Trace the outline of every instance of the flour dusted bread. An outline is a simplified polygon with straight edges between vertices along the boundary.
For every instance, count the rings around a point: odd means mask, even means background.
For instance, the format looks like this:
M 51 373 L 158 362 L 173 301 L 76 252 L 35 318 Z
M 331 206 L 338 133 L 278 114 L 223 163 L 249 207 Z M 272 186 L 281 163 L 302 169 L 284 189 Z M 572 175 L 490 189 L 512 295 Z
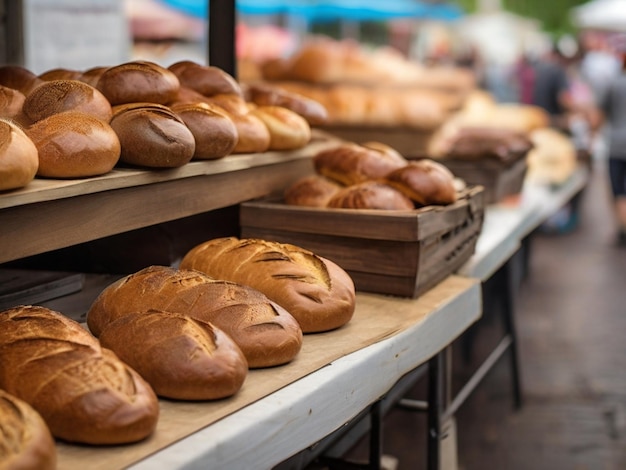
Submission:
M 56 449 L 54 441 L 45 423 L 39 414 L 27 403 L 4 391 L 0 390 L 0 446 L 0 469 L 13 469 L 54 470 L 56 466 Z
M 356 184 L 342 189 L 335 194 L 329 201 L 327 206 L 333 208 L 356 209 L 387 210 L 413 210 L 415 206 L 412 200 L 400 191 L 386 184 L 376 181 L 367 181 L 362 183 Z
M 294 317 L 286 310 L 255 289 L 227 281 L 212 279 L 201 272 L 158 266 L 151 266 L 121 279 L 107 287 L 93 303 L 87 315 L 87 325 L 96 336 L 100 336 L 108 324 L 130 313 L 144 313 L 154 309 L 182 314 L 201 321 L 209 322 L 229 335 L 243 352 L 250 368 L 274 366 L 289 362 L 296 356 L 302 346 L 302 331 Z
M 192 318 L 185 315 L 160 311 L 149 311 L 145 313 L 132 313 L 124 316 L 106 326 L 99 338 L 102 345 L 112 350 L 124 361 L 136 370 L 152 387 L 159 396 L 182 400 L 210 400 L 228 397 L 236 393 L 241 387 L 247 374 L 248 367 L 246 359 L 239 347 L 226 333 L 207 322 Z
M 101 347 L 98 341 L 76 322 L 59 313 L 42 307 L 30 306 L 21 306 L 0 312 L 0 387 L 31 405 L 42 417 L 55 437 L 72 442 L 95 444 L 118 444 L 138 441 L 150 435 L 155 428 L 159 410 L 156 396 L 148 384 L 134 371 L 109 350 Z
M 21 128 L 9 121 L 0 120 L 0 191 L 15 189 L 20 188 L 25 186 L 33 180 L 37 172 L 39 164 L 39 160 L 37 148 L 31 139 L 23 132 Z
M 239 239 L 232 237 L 210 240 L 195 247 L 186 254 L 181 263 L 181 268 L 200 270 L 213 278 L 225 279 L 255 288 L 291 313 L 299 323 L 304 333 L 332 330 L 346 324 L 353 316 L 355 305 L 355 291 L 353 281 L 344 270 L 331 261 L 318 256 L 308 250 L 292 245 L 257 239 Z
M 408 197 L 420 205 L 443 205 L 450 204 L 456 201 L 457 197 L 457 193 L 454 180 L 454 175 L 444 165 L 425 158 L 424 160 L 412 161 L 407 165 L 388 174 L 385 180 L 386 183 L 402 192 Z

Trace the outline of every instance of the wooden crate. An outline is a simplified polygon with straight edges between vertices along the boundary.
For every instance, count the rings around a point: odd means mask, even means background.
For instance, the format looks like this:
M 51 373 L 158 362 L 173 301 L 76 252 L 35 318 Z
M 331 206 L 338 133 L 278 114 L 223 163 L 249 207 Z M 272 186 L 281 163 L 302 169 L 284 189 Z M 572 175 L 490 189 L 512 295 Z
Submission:
M 481 230 L 484 216 L 483 187 L 475 186 L 464 192 L 456 203 L 448 206 L 431 206 L 409 211 L 395 211 L 312 208 L 287 205 L 278 200 L 260 200 L 243 203 L 240 210 L 241 238 L 258 238 L 294 244 L 310 250 L 335 262 L 349 273 L 354 281 L 357 290 L 415 298 L 434 286 L 458 269 L 474 252 L 477 239 Z

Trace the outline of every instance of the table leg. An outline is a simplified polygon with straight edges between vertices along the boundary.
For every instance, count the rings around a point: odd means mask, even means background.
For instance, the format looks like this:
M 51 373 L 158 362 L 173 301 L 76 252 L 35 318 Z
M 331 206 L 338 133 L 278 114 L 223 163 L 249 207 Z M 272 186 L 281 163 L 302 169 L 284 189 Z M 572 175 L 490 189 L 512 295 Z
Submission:
M 428 365 L 428 425 L 427 448 L 427 466 L 428 470 L 439 470 L 441 457 L 440 452 L 441 430 L 442 404 L 443 393 L 442 384 L 445 355 L 445 351 L 441 351 L 430 359 Z

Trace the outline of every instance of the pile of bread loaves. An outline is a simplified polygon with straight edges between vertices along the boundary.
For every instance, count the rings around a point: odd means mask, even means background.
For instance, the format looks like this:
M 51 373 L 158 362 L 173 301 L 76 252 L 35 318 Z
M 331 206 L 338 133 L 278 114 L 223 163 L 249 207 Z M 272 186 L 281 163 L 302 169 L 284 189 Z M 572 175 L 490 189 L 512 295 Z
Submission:
M 409 210 L 428 205 L 447 205 L 455 202 L 462 185 L 446 167 L 437 162 L 427 159 L 409 161 L 391 147 L 379 142 L 368 142 L 361 145 L 347 142 L 321 151 L 313 157 L 315 173 L 298 179 L 284 191 L 284 200 L 287 204 L 303 206 L 352 209 L 393 210 Z
M 172 168 L 181 166 L 194 159 L 204 160 L 217 159 L 232 154 L 298 149 L 306 145 L 311 139 L 310 123 L 325 120 L 325 110 L 319 103 L 292 93 L 275 91 L 273 97 L 260 93 L 246 95 L 238 82 L 223 70 L 189 61 L 178 62 L 166 68 L 148 61 L 133 61 L 110 67 L 98 67 L 82 72 L 64 69 L 53 69 L 38 76 L 23 67 L 7 65 L 0 67 L 0 191 L 26 186 L 34 177 L 69 178 L 89 177 L 105 174 L 119 163 L 149 168 Z M 245 98 L 256 99 L 258 103 Z
M 349 275 L 334 263 L 300 247 L 257 239 L 229 238 L 210 240 L 190 250 L 182 260 L 180 267 L 152 266 L 124 277 L 105 288 L 95 300 L 87 313 L 87 329 L 62 314 L 40 306 L 19 306 L 0 312 L 0 434 L 8 438 L 0 441 L 0 468 L 33 462 L 32 468 L 54 468 L 54 437 L 65 441 L 100 445 L 131 443 L 144 439 L 155 431 L 159 413 L 158 397 L 180 400 L 213 400 L 227 398 L 237 393 L 244 384 L 249 368 L 273 367 L 291 362 L 301 350 L 304 334 L 332 330 L 343 326 L 351 320 L 355 309 L 355 287 Z

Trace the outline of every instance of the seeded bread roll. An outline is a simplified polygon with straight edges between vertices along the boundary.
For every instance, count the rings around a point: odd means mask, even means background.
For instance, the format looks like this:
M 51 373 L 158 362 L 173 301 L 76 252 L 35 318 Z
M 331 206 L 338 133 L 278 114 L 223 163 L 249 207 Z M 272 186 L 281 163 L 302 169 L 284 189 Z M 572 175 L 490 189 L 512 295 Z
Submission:
M 40 415 L 27 403 L 8 393 L 0 390 L 0 437 L 0 469 L 21 469 L 54 470 L 56 466 L 56 447 L 49 430 Z
M 102 346 L 111 349 L 125 362 L 138 372 L 152 387 L 158 396 L 182 400 L 210 400 L 224 398 L 235 394 L 241 387 L 247 374 L 248 366 L 244 355 L 241 350 L 229 336 L 221 330 L 207 322 L 191 318 L 185 315 L 160 311 L 150 311 L 146 313 L 128 314 L 107 325 L 99 338 Z
M 111 126 L 119 138 L 121 146 L 121 161 L 131 165 L 156 168 L 173 168 L 182 166 L 191 160 L 195 151 L 195 140 L 193 134 L 180 117 L 165 106 L 148 103 L 133 103 L 113 107 L 113 116 L 111 120 Z
M 0 388 L 25 401 L 38 411 L 55 437 L 72 442 L 95 444 L 119 444 L 139 441 L 150 435 L 155 429 L 159 410 L 156 396 L 148 384 L 133 370 L 125 364 L 111 351 L 101 347 L 98 341 L 76 322 L 58 313 L 43 307 L 21 306 L 0 312 Z
M 106 288 L 93 303 L 87 315 L 87 325 L 96 336 L 100 336 L 108 324 L 130 313 L 142 313 L 151 310 L 161 310 L 186 315 L 197 320 L 209 322 L 229 335 L 243 352 L 250 368 L 275 366 L 289 362 L 296 356 L 302 346 L 302 332 L 299 325 L 289 312 L 255 289 L 231 282 L 213 279 L 197 271 L 181 270 L 160 266 L 151 266 L 121 279 Z
M 26 97 L 23 107 L 24 113 L 33 123 L 55 114 L 66 111 L 77 111 L 94 116 L 108 123 L 112 116 L 112 109 L 110 104 L 101 92 L 89 85 L 77 80 L 51 80 L 42 84 Z
M 54 114 L 37 122 L 26 129 L 26 133 L 37 147 L 39 158 L 38 176 L 56 178 L 80 178 L 101 175 L 111 171 L 120 158 L 120 140 L 110 125 L 94 116 L 74 111 L 68 111 L 62 113 Z
M 23 187 L 33 180 L 37 172 L 39 164 L 38 150 L 32 140 L 23 132 L 21 128 L 9 121 L 0 120 L 0 191 L 15 189 Z
M 316 207 L 326 207 L 333 196 L 344 187 L 322 175 L 314 174 L 301 178 L 288 187 L 284 193 L 284 200 L 286 204 L 301 206 Z
M 213 66 L 206 66 L 188 60 L 175 63 L 169 66 L 169 70 L 177 76 L 181 84 L 194 90 L 205 96 L 211 96 L 219 94 L 235 94 L 241 96 L 242 92 L 238 82 L 230 75 L 220 68 Z
M 328 207 L 334 208 L 357 209 L 386 210 L 413 210 L 415 207 L 413 201 L 398 190 L 386 184 L 381 183 L 377 181 L 368 181 L 344 188 L 337 192 L 328 202 Z
M 296 113 L 286 108 L 278 106 L 258 106 L 249 112 L 259 118 L 265 124 L 269 131 L 270 139 L 269 150 L 291 150 L 301 148 L 308 144 L 311 138 L 311 130 L 307 121 L 302 117 Z
M 173 100 L 180 86 L 179 80 L 171 71 L 152 62 L 146 61 L 132 61 L 108 68 L 101 73 L 96 86 L 113 106 L 121 104 L 137 102 L 145 102 L 165 104 Z
M 385 179 L 386 183 L 392 186 L 402 192 L 408 197 L 420 205 L 444 205 L 454 203 L 457 199 L 457 192 L 455 187 L 454 176 L 446 167 L 441 164 L 425 158 L 424 160 L 412 161 L 404 167 L 389 173 Z
M 337 328 L 347 323 L 353 316 L 355 305 L 355 288 L 352 280 L 346 272 L 334 263 L 302 248 L 292 245 L 256 239 L 240 239 L 230 237 L 210 240 L 195 247 L 186 254 L 181 263 L 181 268 L 199 270 L 215 278 L 225 279 L 257 289 L 291 313 L 297 320 L 304 333 L 327 331 Z

